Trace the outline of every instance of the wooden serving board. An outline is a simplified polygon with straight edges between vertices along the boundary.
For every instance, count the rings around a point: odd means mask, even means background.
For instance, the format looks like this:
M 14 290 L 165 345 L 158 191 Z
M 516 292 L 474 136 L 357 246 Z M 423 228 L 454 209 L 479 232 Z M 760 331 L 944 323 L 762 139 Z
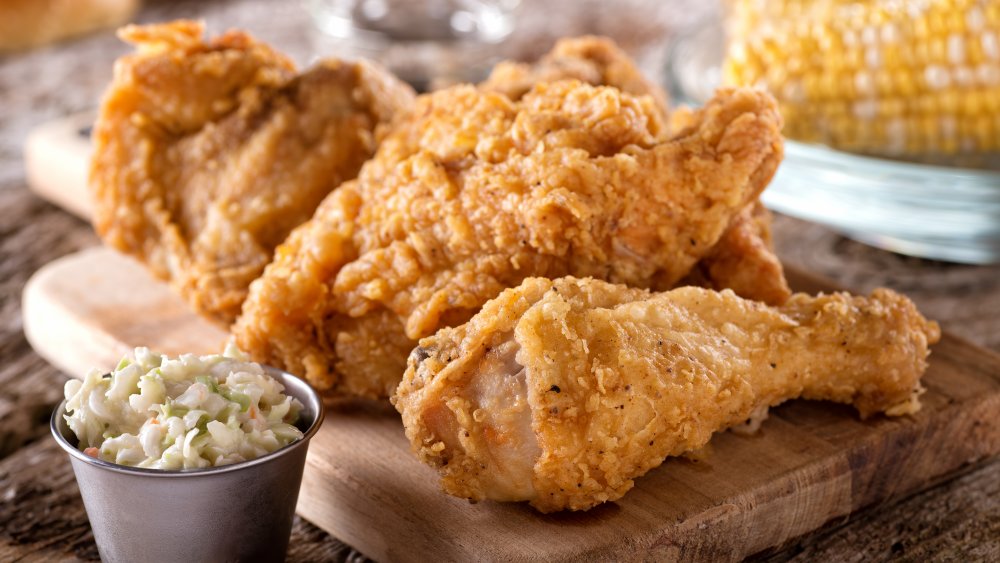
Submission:
M 330 405 L 326 421 L 311 446 L 298 508 L 299 514 L 373 558 L 388 561 L 464 560 L 547 561 L 630 559 L 736 560 L 777 546 L 861 508 L 920 489 L 963 466 L 1000 452 L 1000 357 L 946 334 L 933 351 L 921 412 L 917 416 L 860 421 L 852 409 L 838 405 L 795 401 L 774 409 L 759 433 L 749 438 L 728 433 L 717 434 L 704 461 L 672 459 L 640 479 L 623 499 L 583 513 L 540 515 L 524 504 L 470 503 L 440 493 L 435 472 L 412 457 L 397 414 L 387 404 L 343 402 Z M 92 249 L 61 259 L 41 269 L 26 286 L 23 300 L 25 333 L 38 353 L 71 375 L 80 376 L 89 364 L 109 368 L 130 347 L 143 344 L 170 353 L 219 351 L 226 333 L 189 312 L 185 303 L 133 261 L 106 249 Z M 797 289 L 813 292 L 830 288 L 794 272 L 791 281 Z

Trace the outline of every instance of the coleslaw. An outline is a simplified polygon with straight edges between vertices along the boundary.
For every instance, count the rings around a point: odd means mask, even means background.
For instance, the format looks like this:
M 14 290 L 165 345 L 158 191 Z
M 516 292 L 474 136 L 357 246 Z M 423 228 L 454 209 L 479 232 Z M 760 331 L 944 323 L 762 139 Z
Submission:
M 136 348 L 132 358 L 124 357 L 112 373 L 104 374 L 94 368 L 81 380 L 71 380 L 65 384 L 66 411 L 65 420 L 79 440 L 79 448 L 89 455 L 121 465 L 168 470 L 203 468 L 231 464 L 262 456 L 302 438 L 302 432 L 294 426 L 303 405 L 296 399 L 283 394 L 284 386 L 230 343 L 222 354 L 201 356 L 186 354 L 173 358 L 151 352 L 145 347 Z

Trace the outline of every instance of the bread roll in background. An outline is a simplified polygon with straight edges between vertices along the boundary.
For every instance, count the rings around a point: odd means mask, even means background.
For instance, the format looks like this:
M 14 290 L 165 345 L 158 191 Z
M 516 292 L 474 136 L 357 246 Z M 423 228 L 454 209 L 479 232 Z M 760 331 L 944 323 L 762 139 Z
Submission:
M 137 10 L 141 0 L 3 0 L 0 4 L 0 53 L 25 49 L 105 28 L 118 26 L 127 21 Z

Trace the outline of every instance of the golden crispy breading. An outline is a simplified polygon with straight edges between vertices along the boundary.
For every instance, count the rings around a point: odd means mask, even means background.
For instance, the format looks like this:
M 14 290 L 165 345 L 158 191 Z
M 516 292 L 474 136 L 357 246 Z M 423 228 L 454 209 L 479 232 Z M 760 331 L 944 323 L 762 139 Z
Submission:
M 407 352 L 417 339 L 467 320 L 488 300 L 529 276 L 590 276 L 643 287 L 677 282 L 715 245 L 735 215 L 764 189 L 782 157 L 781 119 L 769 94 L 749 89 L 724 90 L 697 115 L 697 127 L 668 142 L 658 142 L 663 115 L 648 97 L 638 98 L 611 88 L 566 81 L 538 85 L 518 102 L 465 85 L 420 97 L 412 113 L 392 131 L 355 181 L 345 184 L 323 202 L 313 219 L 294 231 L 252 290 L 234 330 L 239 345 L 260 361 L 304 374 L 313 385 L 339 393 L 388 397 L 403 373 Z
M 376 148 L 379 127 L 412 103 L 413 94 L 409 87 L 372 64 L 326 61 L 299 75 L 289 59 L 242 32 L 232 31 L 205 43 L 201 23 L 182 21 L 159 25 L 123 28 L 119 36 L 137 45 L 137 52 L 117 61 L 114 80 L 106 94 L 94 132 L 95 148 L 90 180 L 95 202 L 95 227 L 106 243 L 143 261 L 158 276 L 169 280 L 198 311 L 228 324 L 238 313 L 249 284 L 271 259 L 273 250 L 293 228 L 309 218 L 323 197 L 345 180 L 352 179 Z
M 394 399 L 414 449 L 422 460 L 439 468 L 446 492 L 475 500 L 528 501 L 540 511 L 583 510 L 623 496 L 633 485 L 633 480 L 661 464 L 665 458 L 702 448 L 715 432 L 740 423 L 774 405 L 799 397 L 853 404 L 864 417 L 880 412 L 896 416 L 917 411 L 928 347 L 941 336 L 937 324 L 924 319 L 910 300 L 887 289 L 875 290 L 868 298 L 841 293 L 814 297 L 798 293 L 777 309 L 737 297 L 733 292 L 687 287 L 657 294 L 590 279 L 531 279 L 489 301 L 466 325 L 443 330 L 419 342 Z
M 647 95 L 652 97 L 657 107 L 666 115 L 668 106 L 666 94 L 662 88 L 645 78 L 630 57 L 608 38 L 592 36 L 584 36 L 575 38 L 565 38 L 558 41 L 550 52 L 533 64 L 505 61 L 495 66 L 489 77 L 478 86 L 485 91 L 502 93 L 513 100 L 519 100 L 537 84 L 571 79 L 597 86 L 612 86 L 627 93 L 638 96 Z
M 662 132 L 665 138 L 671 135 L 683 135 L 685 130 L 696 123 L 696 115 L 693 109 L 684 107 L 667 114 L 667 95 L 658 85 L 645 79 L 631 59 L 610 39 L 588 36 L 559 40 L 552 51 L 533 64 L 506 62 L 497 65 L 487 80 L 479 85 L 481 89 L 503 93 L 512 99 L 519 99 L 537 83 L 569 79 L 575 79 L 594 85 L 612 86 L 630 94 L 651 96 L 667 118 L 669 127 Z M 774 253 L 770 237 L 770 213 L 758 201 L 737 216 L 727 232 L 682 283 L 718 289 L 730 288 L 742 297 L 764 301 L 773 305 L 781 304 L 791 294 L 780 262 Z
M 771 214 L 758 199 L 738 214 L 717 245 L 698 263 L 680 284 L 695 285 L 718 290 L 729 288 L 742 297 L 765 302 L 770 305 L 781 305 L 791 294 L 781 262 L 775 253 L 771 233 Z M 673 110 L 668 116 L 667 128 L 671 135 L 681 135 L 697 124 L 697 110 L 683 106 Z M 663 286 L 654 289 L 665 290 L 670 288 Z
M 731 289 L 741 297 L 761 301 L 771 305 L 780 305 L 790 297 L 791 293 L 780 262 L 774 252 L 770 229 L 771 225 L 771 214 L 758 200 L 743 210 L 737 217 L 717 245 L 710 250 L 681 283 L 685 285 L 695 285 L 718 290 Z M 670 288 L 663 287 L 655 289 L 665 290 Z

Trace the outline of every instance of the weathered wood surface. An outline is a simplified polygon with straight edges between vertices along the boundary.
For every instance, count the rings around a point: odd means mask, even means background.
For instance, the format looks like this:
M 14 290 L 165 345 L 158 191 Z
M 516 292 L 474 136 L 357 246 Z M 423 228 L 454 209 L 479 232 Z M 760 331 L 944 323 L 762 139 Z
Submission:
M 38 199 L 27 190 L 20 152 L 28 130 L 46 121 L 91 108 L 110 77 L 112 59 L 128 49 L 107 34 L 0 59 L 0 360 L 0 560 L 94 560 L 96 554 L 70 468 L 53 442 L 47 439 L 47 418 L 60 396 L 64 377 L 31 351 L 21 330 L 20 295 L 27 278 L 46 262 L 98 242 L 85 223 Z M 799 540 L 770 558 L 777 561 L 990 560 L 1000 560 L 1000 459 L 972 468 L 966 474 L 891 504 L 860 512 Z M 787 263 L 824 275 L 843 285 L 863 291 L 882 284 L 905 292 L 948 330 L 1000 352 L 1000 268 L 952 265 L 897 256 L 847 240 L 824 228 L 778 216 L 775 227 L 779 253 Z M 190 0 L 174 2 L 148 2 L 140 20 L 153 21 L 182 16 L 206 18 L 214 30 L 242 25 L 306 62 L 310 52 L 302 31 L 307 24 L 297 2 L 282 3 L 251 0 L 226 3 Z M 289 561 L 354 560 L 363 556 L 306 522 L 298 521 L 294 529 Z

